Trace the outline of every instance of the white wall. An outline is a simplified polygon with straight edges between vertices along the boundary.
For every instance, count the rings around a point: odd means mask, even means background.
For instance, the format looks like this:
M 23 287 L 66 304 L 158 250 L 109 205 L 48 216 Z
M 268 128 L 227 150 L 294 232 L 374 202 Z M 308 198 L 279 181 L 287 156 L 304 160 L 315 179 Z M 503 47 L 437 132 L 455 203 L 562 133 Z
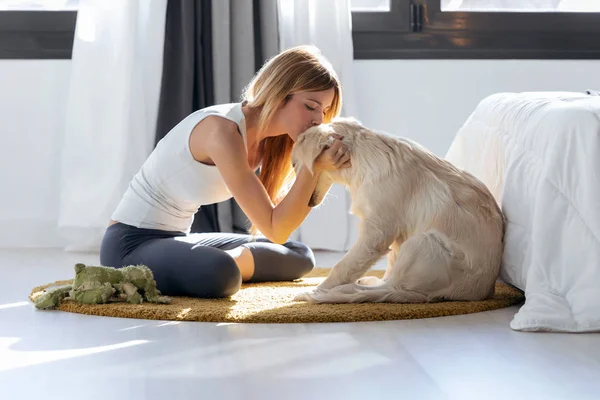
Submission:
M 507 91 L 582 91 L 589 88 L 600 89 L 600 61 L 453 61 L 447 60 L 403 61 L 357 60 L 355 64 L 357 102 L 360 120 L 371 127 L 417 140 L 440 156 L 444 155 L 457 131 L 479 101 L 489 94 Z M 62 139 L 70 61 L 0 61 L 0 113 L 2 145 L 0 149 L 0 173 L 2 188 L 0 200 L 0 247 L 29 246 L 57 246 L 61 242 L 56 233 L 59 194 L 57 190 L 60 174 L 60 148 Z
M 357 60 L 355 64 L 355 92 L 361 95 L 356 99 L 359 112 L 358 118 L 365 124 L 374 128 L 416 140 L 440 156 L 444 156 L 458 130 L 481 99 L 496 92 L 543 91 L 584 91 L 591 88 L 600 89 L 600 61 L 526 60 L 417 60 L 405 61 Z

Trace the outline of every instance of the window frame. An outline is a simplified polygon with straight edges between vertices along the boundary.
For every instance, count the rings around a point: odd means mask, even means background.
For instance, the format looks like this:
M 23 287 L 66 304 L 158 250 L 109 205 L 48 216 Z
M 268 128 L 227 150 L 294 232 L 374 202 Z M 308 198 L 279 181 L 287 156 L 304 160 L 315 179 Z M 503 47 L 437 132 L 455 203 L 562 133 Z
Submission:
M 44 11 L 40 10 L 9 10 L 0 12 L 0 60 L 61 59 L 71 59 L 77 15 L 77 10 Z
M 600 59 L 600 13 L 512 12 L 441 12 L 441 0 L 390 0 L 390 11 L 373 13 L 352 11 L 352 34 L 354 46 L 354 58 L 359 60 L 374 59 Z M 416 8 L 420 13 L 414 14 Z

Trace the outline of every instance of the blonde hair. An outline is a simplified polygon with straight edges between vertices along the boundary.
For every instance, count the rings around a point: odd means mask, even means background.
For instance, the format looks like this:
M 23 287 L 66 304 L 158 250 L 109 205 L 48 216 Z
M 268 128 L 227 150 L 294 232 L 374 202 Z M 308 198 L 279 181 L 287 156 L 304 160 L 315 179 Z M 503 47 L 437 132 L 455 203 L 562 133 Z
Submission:
M 329 62 L 321 53 L 319 49 L 313 46 L 298 46 L 286 50 L 268 60 L 256 74 L 242 94 L 242 100 L 248 103 L 248 107 L 260 109 L 259 124 L 259 130 L 264 130 L 269 126 L 279 108 L 287 102 L 292 94 L 300 92 L 322 91 L 334 88 L 334 96 L 331 106 L 324 117 L 323 123 L 329 122 L 340 113 L 342 105 L 341 85 L 336 73 Z M 274 137 L 269 137 L 264 140 L 264 146 L 263 159 L 259 177 L 274 204 L 278 204 L 286 194 L 295 178 L 295 174 L 291 161 L 291 155 L 294 142 L 287 134 Z M 253 224 L 249 229 L 254 235 L 257 231 Z

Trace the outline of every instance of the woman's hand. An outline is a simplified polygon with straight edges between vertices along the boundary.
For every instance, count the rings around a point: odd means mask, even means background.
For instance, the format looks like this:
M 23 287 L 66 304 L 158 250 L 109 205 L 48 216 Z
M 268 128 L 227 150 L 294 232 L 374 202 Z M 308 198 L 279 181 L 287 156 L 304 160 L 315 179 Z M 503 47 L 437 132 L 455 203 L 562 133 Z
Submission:
M 339 135 L 333 135 L 334 141 L 330 147 L 324 149 L 316 159 L 315 158 L 313 169 L 318 173 L 325 172 L 329 172 L 351 167 L 350 155 L 348 151 L 348 147 L 341 141 L 343 137 Z

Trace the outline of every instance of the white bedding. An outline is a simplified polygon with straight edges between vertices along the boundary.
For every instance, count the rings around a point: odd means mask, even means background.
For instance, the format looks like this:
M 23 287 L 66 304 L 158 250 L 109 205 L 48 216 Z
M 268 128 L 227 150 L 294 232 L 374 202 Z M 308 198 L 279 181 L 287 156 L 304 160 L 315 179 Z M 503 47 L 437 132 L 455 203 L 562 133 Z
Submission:
M 600 96 L 567 92 L 529 92 L 525 93 L 499 93 L 482 100 L 457 134 L 446 156 L 447 160 L 478 177 L 488 186 L 501 206 L 507 218 L 507 227 L 501 279 L 525 291 L 526 300 L 509 325 L 513 330 L 579 332 L 600 331 Z

